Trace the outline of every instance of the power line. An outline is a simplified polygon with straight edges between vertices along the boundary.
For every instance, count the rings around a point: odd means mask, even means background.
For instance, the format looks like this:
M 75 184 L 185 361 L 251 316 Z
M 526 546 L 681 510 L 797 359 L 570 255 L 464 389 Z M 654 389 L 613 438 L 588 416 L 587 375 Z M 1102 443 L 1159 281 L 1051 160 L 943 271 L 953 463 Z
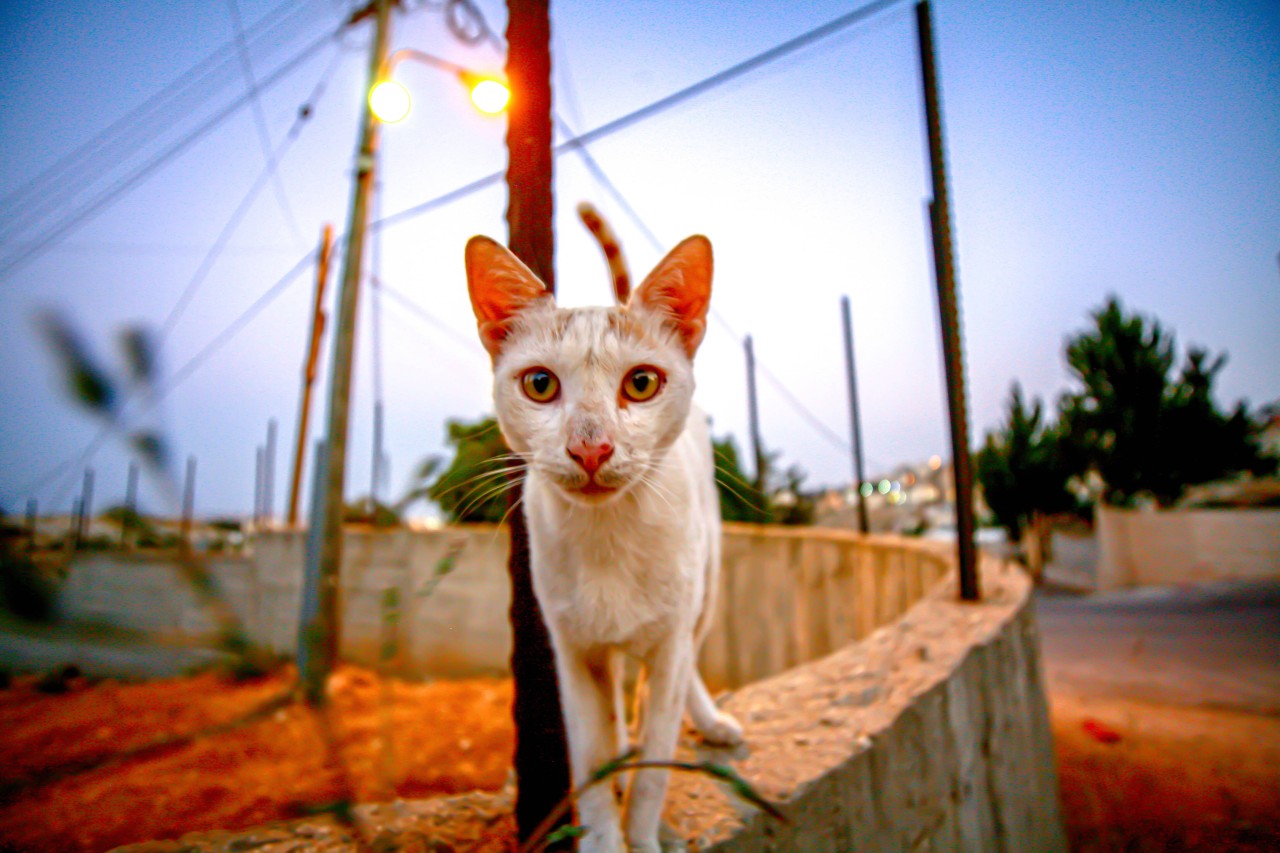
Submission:
M 307 269 L 314 260 L 314 252 L 307 252 L 297 263 L 256 300 L 212 339 L 194 356 L 170 376 L 169 380 L 158 388 L 155 394 L 156 402 L 169 394 L 209 359 L 232 340 L 250 322 L 286 290 L 301 273 Z
M 232 22 L 237 53 L 245 79 L 247 90 L 252 99 L 253 114 L 260 146 L 265 162 L 269 165 L 276 196 L 287 225 L 292 233 L 296 243 L 301 245 L 303 241 L 283 184 L 273 165 L 273 155 L 270 135 L 265 114 L 243 31 L 243 26 L 237 0 L 226 0 Z
M 163 89 L 47 168 L 30 182 L 8 194 L 0 205 L 0 209 L 22 213 L 0 229 L 7 241 L 14 231 L 28 230 L 52 212 L 66 208 L 76 196 L 108 175 L 137 154 L 150 140 L 170 131 L 194 110 L 205 108 L 230 71 L 232 45 L 227 44 L 198 63 Z M 253 28 L 253 38 L 274 52 L 299 28 L 297 19 L 308 10 L 305 5 L 296 7 L 282 18 L 287 2 L 259 21 Z
M 166 340 L 195 293 L 225 249 L 231 236 L 249 210 L 261 190 L 272 176 L 278 174 L 279 163 L 300 134 L 301 128 L 313 116 L 317 104 L 327 88 L 328 82 L 343 54 L 336 50 L 334 56 L 307 100 L 299 110 L 294 122 L 275 151 L 270 152 L 264 169 L 224 226 L 161 326 L 158 334 L 161 344 Z
M 896 4 L 904 0 L 877 0 L 835 19 L 678 91 L 586 132 L 563 141 L 553 147 L 553 155 L 558 157 L 569 151 L 582 148 L 639 122 L 656 116 L 686 101 L 704 94 L 737 78 L 814 43 Z M 499 171 L 490 174 L 429 200 L 386 217 L 371 225 L 375 228 L 391 227 L 487 188 L 501 181 L 506 173 Z M 502 44 L 494 34 L 495 44 Z
M 560 144 L 555 150 L 558 154 L 563 149 L 587 145 L 669 110 L 685 102 L 726 84 L 739 77 L 782 58 L 903 1 L 899 0 L 875 0 L 870 3 L 752 57 L 676 92 Z
M 41 237 L 0 262 L 0 279 L 39 255 L 76 227 L 113 202 L 121 195 L 151 176 L 158 168 L 202 138 L 243 107 L 252 97 L 246 93 L 221 110 L 208 120 L 77 210 L 73 211 L 52 227 Z M 327 42 L 334 40 L 334 33 L 328 33 L 309 44 L 301 51 L 273 72 L 263 83 L 260 90 L 266 90 L 283 80 Z
M 383 282 L 381 286 L 383 294 L 390 297 L 397 302 L 410 313 L 439 331 L 470 354 L 478 354 L 475 340 L 458 332 L 450 326 L 429 312 L 419 304 L 402 293 Z
M 613 198 L 615 202 L 642 233 L 656 251 L 662 251 L 663 245 L 654 232 L 650 229 L 592 155 L 586 145 L 574 149 L 596 182 Z M 557 128 L 566 136 L 573 137 L 574 133 L 569 125 L 556 114 L 553 114 L 553 120 Z

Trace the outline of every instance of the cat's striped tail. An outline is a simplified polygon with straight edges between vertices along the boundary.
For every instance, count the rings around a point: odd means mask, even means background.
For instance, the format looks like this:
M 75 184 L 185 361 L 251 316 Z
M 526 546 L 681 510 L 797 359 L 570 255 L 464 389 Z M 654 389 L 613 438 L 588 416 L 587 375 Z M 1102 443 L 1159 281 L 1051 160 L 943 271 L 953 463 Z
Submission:
M 591 203 L 583 201 L 578 205 L 577 210 L 582 221 L 600 245 L 608 265 L 617 304 L 627 305 L 630 295 L 630 278 L 625 258 L 619 243 L 608 223 Z

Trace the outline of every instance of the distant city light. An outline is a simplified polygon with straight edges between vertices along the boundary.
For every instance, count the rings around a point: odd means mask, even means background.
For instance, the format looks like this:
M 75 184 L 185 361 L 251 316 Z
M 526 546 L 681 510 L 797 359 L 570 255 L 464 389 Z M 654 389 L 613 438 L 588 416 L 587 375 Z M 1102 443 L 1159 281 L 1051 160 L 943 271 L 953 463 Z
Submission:
M 875 490 L 874 485 L 870 482 L 863 482 L 860 487 L 861 494 L 865 497 L 871 496 Z
M 496 114 L 502 112 L 506 107 L 510 98 L 510 92 L 507 86 L 497 80 L 485 79 L 478 82 L 471 90 L 471 98 L 474 105 L 480 110 L 488 114 Z
M 880 481 L 878 485 L 878 489 L 881 494 L 888 494 L 891 489 L 891 483 L 886 479 Z
M 383 123 L 396 123 L 401 121 L 409 114 L 411 103 L 409 92 L 403 85 L 393 80 L 384 80 L 376 85 L 371 91 L 369 97 L 369 104 L 376 117 Z
M 941 456 L 935 455 L 929 459 L 929 465 L 930 469 L 936 471 L 940 469 L 942 464 Z

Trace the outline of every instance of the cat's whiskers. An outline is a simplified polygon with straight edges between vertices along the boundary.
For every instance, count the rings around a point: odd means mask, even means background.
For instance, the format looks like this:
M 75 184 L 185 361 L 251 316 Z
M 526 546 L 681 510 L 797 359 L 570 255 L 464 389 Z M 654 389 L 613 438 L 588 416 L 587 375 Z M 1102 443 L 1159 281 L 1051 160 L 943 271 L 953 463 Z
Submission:
M 522 489 L 519 496 L 515 501 L 511 502 L 508 508 L 499 521 L 497 526 L 500 528 L 506 524 L 514 511 L 523 505 L 525 498 L 525 494 Z
M 475 508 L 489 498 L 500 494 L 511 487 L 511 479 L 505 476 L 501 477 L 496 477 L 482 483 L 477 484 L 460 498 L 454 511 L 456 517 L 463 518 Z
M 715 465 L 715 481 L 752 508 L 764 512 L 768 511 L 767 503 L 761 504 L 735 487 L 735 482 L 740 482 L 733 472 Z
M 480 481 L 493 478 L 502 475 L 506 475 L 526 468 L 527 464 L 519 454 L 513 453 L 495 457 L 488 461 L 499 466 L 495 468 L 489 468 L 462 481 L 454 484 L 440 493 L 437 498 L 448 495 L 455 491 Z M 504 463 L 516 462 L 518 464 L 504 464 Z
M 655 497 L 663 502 L 670 511 L 675 512 L 674 494 L 653 476 L 657 470 L 657 466 L 650 461 L 637 478 L 637 485 L 646 487 Z
M 497 483 L 491 482 L 479 485 L 464 497 L 464 502 L 457 511 L 459 517 L 465 516 L 467 512 L 474 507 L 493 497 L 500 495 L 515 488 L 517 481 L 513 478 L 502 478 Z

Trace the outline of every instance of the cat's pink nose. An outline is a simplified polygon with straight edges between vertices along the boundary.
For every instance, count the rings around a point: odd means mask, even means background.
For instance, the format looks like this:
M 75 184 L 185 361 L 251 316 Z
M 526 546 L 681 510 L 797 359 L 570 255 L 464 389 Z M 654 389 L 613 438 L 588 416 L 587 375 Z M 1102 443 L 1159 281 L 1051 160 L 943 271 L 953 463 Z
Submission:
M 605 440 L 595 443 L 590 443 L 580 440 L 576 440 L 567 446 L 567 452 L 583 469 L 588 475 L 593 475 L 612 455 L 614 447 L 609 441 Z

